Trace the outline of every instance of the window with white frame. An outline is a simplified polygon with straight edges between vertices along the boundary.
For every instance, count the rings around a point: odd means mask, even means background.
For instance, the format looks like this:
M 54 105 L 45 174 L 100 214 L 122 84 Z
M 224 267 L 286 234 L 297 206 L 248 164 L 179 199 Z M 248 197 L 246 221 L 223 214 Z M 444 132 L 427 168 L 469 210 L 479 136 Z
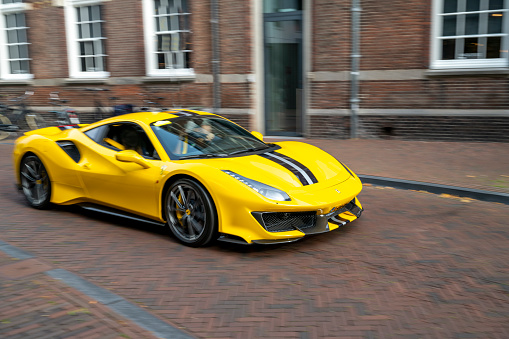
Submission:
M 0 38 L 0 78 L 9 80 L 24 79 L 29 79 L 33 78 L 30 69 L 29 45 L 27 33 L 28 29 L 25 12 L 28 7 L 22 0 L 2 0 L 0 7 L 0 24 L 4 31 Z
M 434 0 L 433 40 L 432 45 L 432 68 L 440 69 L 449 68 L 475 68 L 508 67 L 508 50 L 509 46 L 508 35 L 508 29 L 509 21 L 507 20 L 509 0 Z
M 66 6 L 66 26 L 68 41 L 67 41 L 69 61 L 70 78 L 104 78 L 109 76 L 106 66 L 106 58 L 104 24 L 101 1 L 81 0 L 71 0 Z
M 143 0 L 144 8 L 145 50 L 146 56 L 147 76 L 190 76 L 194 75 L 194 71 L 191 66 L 191 56 L 192 50 L 190 24 L 190 13 L 187 0 Z

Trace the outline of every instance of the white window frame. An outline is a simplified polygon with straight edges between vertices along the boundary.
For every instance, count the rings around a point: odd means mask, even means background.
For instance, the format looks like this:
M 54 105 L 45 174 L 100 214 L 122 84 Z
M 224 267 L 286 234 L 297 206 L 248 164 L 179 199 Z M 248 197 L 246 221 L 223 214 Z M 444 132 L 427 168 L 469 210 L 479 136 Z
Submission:
M 154 0 L 143 0 L 144 37 L 145 39 L 145 52 L 146 74 L 149 77 L 167 77 L 187 79 L 196 77 L 195 76 L 194 68 L 162 69 L 158 68 L 156 53 L 157 53 L 157 42 L 156 24 L 155 19 L 156 17 L 154 9 Z M 172 33 L 172 31 L 168 31 L 167 33 Z M 191 13 L 187 13 L 186 14 L 191 15 Z M 192 51 L 188 53 L 193 53 Z
M 31 9 L 30 5 L 23 2 L 19 2 L 7 4 L 2 4 L 0 1 L 0 25 L 1 29 L 0 40 L 0 78 L 3 80 L 29 80 L 34 78 L 34 75 L 32 73 L 20 74 L 12 74 L 10 70 L 8 45 L 6 25 L 5 15 L 8 14 L 26 13 L 27 10 Z M 29 63 L 30 67 L 30 71 L 32 71 L 31 64 L 31 58 L 28 58 Z M 28 30 L 30 27 L 23 27 Z M 29 41 L 27 45 L 30 45 Z
M 458 12 L 452 14 L 475 13 L 504 12 L 502 26 L 503 34 L 495 34 L 501 37 L 501 50 L 504 50 L 506 57 L 489 59 L 460 59 L 442 60 L 441 57 L 443 36 L 442 38 L 443 21 L 442 17 L 445 15 L 451 15 L 451 13 L 442 14 L 443 8 L 444 0 L 433 0 L 432 13 L 432 21 L 430 67 L 432 69 L 480 69 L 509 68 L 509 63 L 508 52 L 509 46 L 509 0 L 504 0 L 504 9 L 494 10 L 484 10 L 476 12 Z M 479 34 L 475 35 L 454 36 L 460 38 L 483 37 L 495 36 L 492 34 Z M 465 0 L 457 0 L 460 1 L 467 1 Z M 481 0 L 481 3 L 486 0 Z
M 81 71 L 79 45 L 78 41 L 79 39 L 77 25 L 77 7 L 97 5 L 100 5 L 105 1 L 101 0 L 65 0 L 65 24 L 67 40 L 68 63 L 69 67 L 69 77 L 75 79 L 102 79 L 110 77 L 110 72 L 104 71 L 89 72 L 85 71 Z M 107 37 L 103 38 L 107 40 Z

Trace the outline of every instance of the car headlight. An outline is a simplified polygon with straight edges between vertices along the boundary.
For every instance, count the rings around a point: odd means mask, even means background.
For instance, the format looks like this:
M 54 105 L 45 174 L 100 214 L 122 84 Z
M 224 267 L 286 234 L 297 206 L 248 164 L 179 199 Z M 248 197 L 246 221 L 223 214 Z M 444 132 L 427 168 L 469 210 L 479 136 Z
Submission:
M 231 176 L 249 187 L 258 193 L 269 199 L 273 200 L 282 201 L 291 201 L 291 199 L 286 192 L 254 180 L 247 178 L 236 173 L 228 170 L 223 170 L 223 172 Z

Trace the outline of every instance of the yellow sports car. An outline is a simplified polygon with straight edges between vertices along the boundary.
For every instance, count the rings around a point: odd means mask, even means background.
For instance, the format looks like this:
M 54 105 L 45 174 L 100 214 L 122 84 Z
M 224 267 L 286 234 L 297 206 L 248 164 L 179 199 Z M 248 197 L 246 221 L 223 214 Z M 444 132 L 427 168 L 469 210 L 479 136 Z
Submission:
M 260 133 L 247 131 L 233 122 L 212 113 L 187 110 L 176 110 L 165 112 L 144 112 L 121 115 L 87 125 L 50 127 L 28 132 L 16 140 L 14 151 L 14 164 L 18 187 L 22 190 L 29 205 L 40 209 L 48 207 L 51 203 L 60 205 L 79 204 L 85 208 L 149 221 L 168 226 L 174 236 L 183 243 L 192 246 L 206 245 L 216 239 L 243 244 L 269 244 L 295 241 L 307 235 L 328 232 L 358 218 L 363 210 L 357 196 L 363 187 L 359 178 L 343 164 L 327 153 L 311 145 L 293 141 L 265 143 Z

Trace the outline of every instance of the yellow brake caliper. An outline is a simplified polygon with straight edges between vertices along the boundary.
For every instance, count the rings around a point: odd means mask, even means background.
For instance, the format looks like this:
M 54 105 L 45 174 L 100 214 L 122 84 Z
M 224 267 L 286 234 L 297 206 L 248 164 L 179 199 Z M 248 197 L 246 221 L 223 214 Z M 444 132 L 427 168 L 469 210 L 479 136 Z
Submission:
M 178 210 L 179 208 L 177 203 L 175 203 L 176 207 L 176 214 L 178 219 L 181 226 L 183 226 L 182 219 L 184 215 L 186 212 L 182 212 Z M 183 202 L 182 197 L 179 193 L 178 199 L 181 204 L 182 206 L 183 204 Z

